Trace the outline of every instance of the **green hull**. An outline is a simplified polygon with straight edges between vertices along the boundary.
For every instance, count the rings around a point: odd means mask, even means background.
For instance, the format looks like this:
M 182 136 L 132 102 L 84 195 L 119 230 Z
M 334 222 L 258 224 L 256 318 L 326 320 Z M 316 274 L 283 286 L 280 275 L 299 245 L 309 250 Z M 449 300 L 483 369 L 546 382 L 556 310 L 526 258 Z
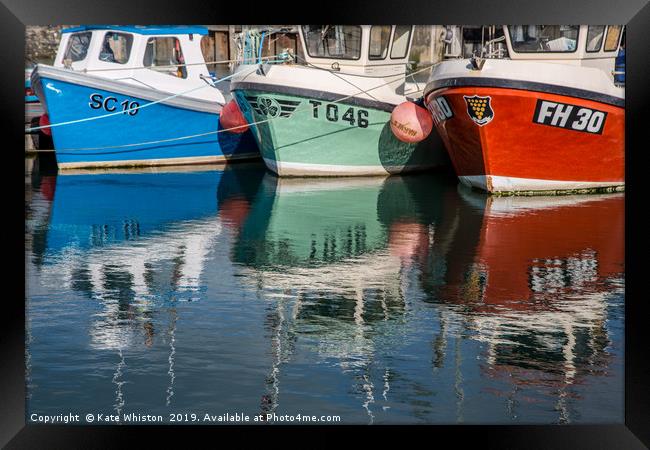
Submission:
M 434 133 L 426 140 L 417 144 L 404 143 L 395 138 L 390 128 L 390 111 L 349 104 L 329 102 L 312 98 L 245 89 L 234 89 L 234 96 L 249 123 L 264 122 L 251 126 L 265 162 L 270 169 L 281 176 L 331 176 L 354 175 L 382 175 L 435 168 L 446 163 L 444 151 Z

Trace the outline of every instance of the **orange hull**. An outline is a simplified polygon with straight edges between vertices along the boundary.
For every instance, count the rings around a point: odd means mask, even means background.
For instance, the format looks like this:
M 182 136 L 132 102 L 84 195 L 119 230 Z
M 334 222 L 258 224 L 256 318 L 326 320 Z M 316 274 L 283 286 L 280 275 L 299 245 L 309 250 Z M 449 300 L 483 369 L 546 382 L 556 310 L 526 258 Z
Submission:
M 518 89 L 468 86 L 440 88 L 430 93 L 426 98 L 427 107 L 433 114 L 437 129 L 447 149 L 457 174 L 464 183 L 490 192 L 597 188 L 624 185 L 624 107 L 575 97 Z

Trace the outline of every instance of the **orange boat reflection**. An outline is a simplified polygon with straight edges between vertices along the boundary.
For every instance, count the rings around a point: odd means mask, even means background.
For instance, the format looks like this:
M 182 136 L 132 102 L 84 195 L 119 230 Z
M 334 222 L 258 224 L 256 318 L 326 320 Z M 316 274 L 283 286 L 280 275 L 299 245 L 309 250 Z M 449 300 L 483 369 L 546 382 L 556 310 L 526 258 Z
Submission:
M 446 321 L 460 323 L 473 339 L 484 343 L 482 371 L 492 377 L 506 382 L 506 386 L 485 389 L 500 397 L 517 398 L 517 402 L 534 402 L 534 391 L 547 390 L 556 394 L 560 422 L 571 421 L 571 410 L 568 398 L 581 395 L 568 387 L 583 383 L 587 377 L 603 375 L 612 368 L 611 339 L 612 330 L 608 322 L 610 304 L 622 301 L 624 286 L 624 195 L 541 197 L 490 197 L 461 188 L 459 192 L 467 208 L 460 208 L 457 222 L 465 222 L 465 229 L 457 228 L 447 255 L 446 283 L 437 292 L 438 298 L 446 307 Z
M 477 206 L 477 202 L 484 202 L 484 212 L 477 249 L 470 274 L 464 281 L 465 288 L 477 283 L 479 297 L 471 300 L 479 301 L 485 307 L 506 305 L 509 309 L 522 310 L 530 309 L 540 302 L 549 302 L 578 292 L 582 294 L 600 292 L 611 289 L 604 285 L 605 281 L 621 277 L 624 272 L 624 198 L 622 194 L 594 196 L 539 197 L 489 197 L 461 190 L 461 197 Z

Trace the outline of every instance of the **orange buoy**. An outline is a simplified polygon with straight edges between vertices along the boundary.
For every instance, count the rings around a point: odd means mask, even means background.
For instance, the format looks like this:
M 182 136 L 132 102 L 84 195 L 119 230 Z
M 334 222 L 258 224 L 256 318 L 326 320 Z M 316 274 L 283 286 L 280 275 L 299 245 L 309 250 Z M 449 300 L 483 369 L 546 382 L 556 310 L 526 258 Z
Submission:
M 428 110 L 410 101 L 406 101 L 395 107 L 391 114 L 390 124 L 392 132 L 400 141 L 410 143 L 416 143 L 426 139 L 433 129 L 433 122 L 431 114 Z
M 42 133 L 48 136 L 51 136 L 51 128 L 49 127 L 50 123 L 49 118 L 47 114 L 42 114 L 39 118 L 39 127 L 47 127 L 45 128 L 39 129 Z
M 249 128 L 248 124 L 236 101 L 232 98 L 221 110 L 219 119 L 222 129 L 226 130 L 230 132 L 240 134 L 246 132 Z

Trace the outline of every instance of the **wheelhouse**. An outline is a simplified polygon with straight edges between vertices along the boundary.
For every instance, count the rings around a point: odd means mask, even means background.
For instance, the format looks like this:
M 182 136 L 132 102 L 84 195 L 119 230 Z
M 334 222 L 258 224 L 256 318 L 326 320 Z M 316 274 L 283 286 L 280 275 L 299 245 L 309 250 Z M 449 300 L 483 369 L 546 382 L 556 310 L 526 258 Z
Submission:
M 304 59 L 307 64 L 330 70 L 340 71 L 346 73 L 355 73 L 382 76 L 405 73 L 410 49 L 413 37 L 413 25 L 302 25 L 299 31 L 300 37 L 304 51 Z
M 620 25 L 525 25 L 512 25 L 503 27 L 509 56 L 513 60 L 538 60 L 547 62 L 582 66 L 595 68 L 601 70 L 609 75 L 613 82 L 617 82 L 617 74 L 616 59 L 619 54 L 626 30 Z
M 532 60 L 597 68 L 608 73 L 613 77 L 621 72 L 622 63 L 616 64 L 625 35 L 625 27 L 620 25 L 486 25 L 482 26 L 449 26 L 443 34 L 442 40 L 445 45 L 444 57 L 449 58 L 469 58 L 473 56 L 491 59 Z
M 64 29 L 53 67 L 61 69 L 69 70 L 162 92 L 175 93 L 183 92 L 184 96 L 222 103 L 226 103 L 223 94 L 215 87 L 201 50 L 201 38 L 209 33 L 206 27 L 198 26 L 115 26 L 94 25 Z M 198 89 L 206 84 L 213 87 L 209 89 Z
M 448 26 L 442 37 L 445 48 L 444 56 L 450 58 L 456 57 L 467 58 L 473 55 L 490 58 L 572 60 L 607 58 L 615 57 L 624 39 L 625 30 L 621 25 L 508 25 L 504 26 L 492 25 L 482 26 Z
M 62 36 L 54 63 L 54 67 L 65 67 L 76 71 L 95 72 L 111 78 L 125 78 L 125 71 L 134 70 L 148 70 L 180 78 L 197 77 L 208 74 L 200 46 L 201 37 L 207 34 L 207 28 L 198 26 L 185 27 L 177 26 L 82 26 L 62 30 Z

